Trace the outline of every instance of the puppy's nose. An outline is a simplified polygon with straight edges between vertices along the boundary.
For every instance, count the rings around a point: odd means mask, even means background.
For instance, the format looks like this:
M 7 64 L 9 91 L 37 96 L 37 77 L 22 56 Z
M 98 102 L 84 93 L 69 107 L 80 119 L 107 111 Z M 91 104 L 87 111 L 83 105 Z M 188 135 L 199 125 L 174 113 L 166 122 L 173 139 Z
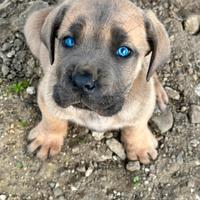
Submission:
M 82 73 L 76 73 L 76 74 L 72 76 L 72 81 L 74 86 L 80 89 L 82 89 L 86 92 L 93 92 L 96 86 L 95 81 L 93 79 L 92 75 L 88 73 L 80 74 Z

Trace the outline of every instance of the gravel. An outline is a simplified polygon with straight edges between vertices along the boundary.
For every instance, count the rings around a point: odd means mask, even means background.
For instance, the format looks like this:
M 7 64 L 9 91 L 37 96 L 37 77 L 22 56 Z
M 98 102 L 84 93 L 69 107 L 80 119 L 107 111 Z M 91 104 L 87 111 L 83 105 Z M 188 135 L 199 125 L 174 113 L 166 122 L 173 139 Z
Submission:
M 104 137 L 104 132 L 98 132 L 92 131 L 92 135 L 96 141 L 101 141 Z
M 132 162 L 134 161 L 129 161 L 126 166 L 126 168 L 127 170 L 132 172 L 137 171 L 141 170 L 140 169 L 140 163 L 138 161 Z
M 200 15 L 190 15 L 186 20 L 184 26 L 185 24 L 185 30 L 189 33 L 193 35 L 197 33 L 199 31 L 200 27 Z
M 85 176 L 88 177 L 93 173 L 94 169 L 94 167 L 93 166 L 89 166 L 86 172 L 85 171 Z
M 178 100 L 180 99 L 180 94 L 178 93 L 179 92 L 169 87 L 165 87 L 165 89 L 168 95 L 171 99 Z
M 195 92 L 200 98 L 200 82 L 195 88 Z
M 200 123 L 200 106 L 196 105 L 192 105 L 190 109 L 189 115 L 190 117 L 191 123 L 197 124 L 195 123 Z
M 0 200 L 6 200 L 7 198 L 7 196 L 2 194 L 0 196 Z
M 154 116 L 152 117 L 152 121 L 158 128 L 161 132 L 162 133 L 164 133 L 171 129 L 173 126 L 174 121 L 172 112 L 170 108 L 167 108 L 165 111 L 160 113 L 160 114 L 158 113 Z
M 106 143 L 110 150 L 116 154 L 117 156 L 123 160 L 125 160 L 126 156 L 123 146 L 120 142 L 113 138 L 112 139 L 108 139 L 106 142 Z

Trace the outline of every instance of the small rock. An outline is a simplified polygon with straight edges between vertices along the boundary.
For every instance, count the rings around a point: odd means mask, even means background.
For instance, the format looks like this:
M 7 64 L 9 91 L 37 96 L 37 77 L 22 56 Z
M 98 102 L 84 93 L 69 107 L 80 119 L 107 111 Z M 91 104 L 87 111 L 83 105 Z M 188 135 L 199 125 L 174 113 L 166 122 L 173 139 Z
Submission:
M 94 167 L 90 166 L 85 173 L 85 176 L 88 177 L 93 173 L 94 169 Z
M 108 139 L 112 138 L 113 137 L 113 133 L 111 132 L 106 132 L 104 135 L 105 138 Z
M 193 35 L 197 33 L 199 31 L 200 27 L 200 15 L 190 15 L 186 20 L 184 26 L 185 26 L 185 30 L 189 33 Z
M 127 163 L 126 168 L 127 170 L 132 172 L 140 170 L 140 164 L 137 160 L 136 162 L 131 161 Z
M 75 154 L 76 154 L 80 152 L 80 150 L 79 146 L 74 146 L 72 149 L 72 153 Z
M 2 52 L 10 50 L 12 46 L 10 43 L 4 43 L 2 47 L 2 51 L 4 51 Z
M 93 131 L 92 134 L 92 135 L 96 141 L 101 141 L 104 137 L 104 132 L 97 132 Z
M 4 65 L 2 65 L 2 69 L 1 70 L 3 74 L 4 77 L 6 77 L 9 73 L 10 70 L 8 66 Z
M 107 160 L 111 160 L 112 158 L 112 151 L 109 149 L 108 149 L 103 153 L 105 154 L 101 155 L 97 158 L 97 162 L 103 162 Z
M 30 95 L 36 94 L 35 93 L 35 88 L 31 86 L 32 87 L 28 87 L 26 90 L 26 92 Z
M 61 188 L 58 187 L 54 189 L 53 192 L 54 196 L 57 197 L 61 196 L 63 194 L 63 190 L 62 192 Z
M 167 93 L 171 99 L 178 100 L 180 99 L 180 94 L 175 90 L 169 87 L 165 87 Z
M 191 144 L 195 149 L 200 143 L 198 140 L 194 139 L 191 141 Z
M 50 182 L 52 183 L 49 183 L 49 185 L 51 188 L 51 189 L 55 188 L 56 184 L 54 182 Z
M 8 52 L 6 56 L 9 58 L 11 58 L 15 55 L 15 51 L 13 50 L 9 52 Z
M 83 164 L 82 166 L 79 166 L 75 169 L 79 172 L 84 173 L 86 172 L 86 168 Z
M 64 196 L 61 196 L 57 199 L 60 200 L 66 200 Z
M 195 92 L 200 98 L 200 82 L 195 88 Z
M 178 164 L 183 164 L 184 160 L 183 159 L 184 152 L 181 151 L 178 155 L 176 159 Z
M 196 105 L 192 105 L 189 113 L 190 119 L 192 124 L 193 122 L 195 124 L 196 123 L 200 123 L 200 106 Z
M 160 115 L 153 116 L 152 120 L 153 122 L 158 128 L 161 132 L 162 133 L 164 133 L 171 129 L 173 125 L 174 119 L 173 120 L 173 115 L 171 111 L 172 110 L 168 108 L 168 110 L 167 108 L 164 112 L 160 113 Z
M 0 196 L 0 200 L 6 200 L 7 198 L 7 196 L 2 194 Z
M 106 143 L 110 150 L 113 152 L 123 160 L 125 160 L 126 156 L 124 149 L 122 144 L 115 139 L 113 138 L 108 140 L 107 139 Z

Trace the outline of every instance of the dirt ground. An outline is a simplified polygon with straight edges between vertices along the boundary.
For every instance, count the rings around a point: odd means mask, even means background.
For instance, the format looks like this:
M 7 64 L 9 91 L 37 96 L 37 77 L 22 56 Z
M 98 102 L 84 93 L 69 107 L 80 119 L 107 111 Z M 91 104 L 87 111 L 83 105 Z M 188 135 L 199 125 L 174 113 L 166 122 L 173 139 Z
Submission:
M 190 14 L 200 14 L 200 0 L 140 0 L 134 2 L 141 7 L 154 10 L 164 24 L 169 34 L 172 46 L 172 53 L 169 63 L 159 69 L 159 76 L 170 97 L 168 112 L 163 114 L 155 113 L 151 124 L 153 131 L 159 139 L 159 158 L 148 166 L 141 165 L 137 162 L 131 163 L 136 167 L 131 171 L 126 169 L 127 161 L 123 161 L 107 147 L 106 142 L 110 137 L 119 139 L 119 132 L 108 133 L 99 141 L 93 137 L 91 131 L 73 124 L 70 125 L 70 133 L 60 154 L 51 160 L 41 161 L 26 152 L 26 137 L 29 131 L 39 120 L 41 116 L 36 101 L 36 89 L 41 73 L 38 63 L 31 55 L 24 42 L 24 37 L 22 33 L 25 18 L 31 11 L 56 3 L 52 1 L 16 0 L 0 0 L 0 200 L 52 200 L 56 199 L 63 200 L 146 200 L 200 200 L 200 70 L 200 34 L 192 35 L 184 29 L 184 23 Z

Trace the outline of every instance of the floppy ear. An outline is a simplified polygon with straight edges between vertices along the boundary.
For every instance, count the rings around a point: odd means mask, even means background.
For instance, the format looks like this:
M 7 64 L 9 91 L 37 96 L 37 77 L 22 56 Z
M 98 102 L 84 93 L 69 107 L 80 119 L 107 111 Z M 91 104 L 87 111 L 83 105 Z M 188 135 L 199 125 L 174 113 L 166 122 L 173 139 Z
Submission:
M 154 72 L 157 68 L 158 67 L 166 62 L 169 57 L 170 53 L 170 43 L 169 38 L 166 31 L 164 27 L 152 11 L 147 11 L 145 18 L 146 21 L 145 22 L 147 35 L 147 39 L 149 43 L 150 49 L 150 50 L 152 53 L 149 67 L 146 79 L 149 81 Z
M 55 40 L 57 36 L 57 33 L 64 17 L 67 9 L 67 6 L 63 6 L 61 7 L 55 8 L 47 17 L 42 27 L 41 32 L 41 39 L 44 44 L 48 50 L 49 52 L 49 56 L 51 66 L 54 62 L 55 56 Z

